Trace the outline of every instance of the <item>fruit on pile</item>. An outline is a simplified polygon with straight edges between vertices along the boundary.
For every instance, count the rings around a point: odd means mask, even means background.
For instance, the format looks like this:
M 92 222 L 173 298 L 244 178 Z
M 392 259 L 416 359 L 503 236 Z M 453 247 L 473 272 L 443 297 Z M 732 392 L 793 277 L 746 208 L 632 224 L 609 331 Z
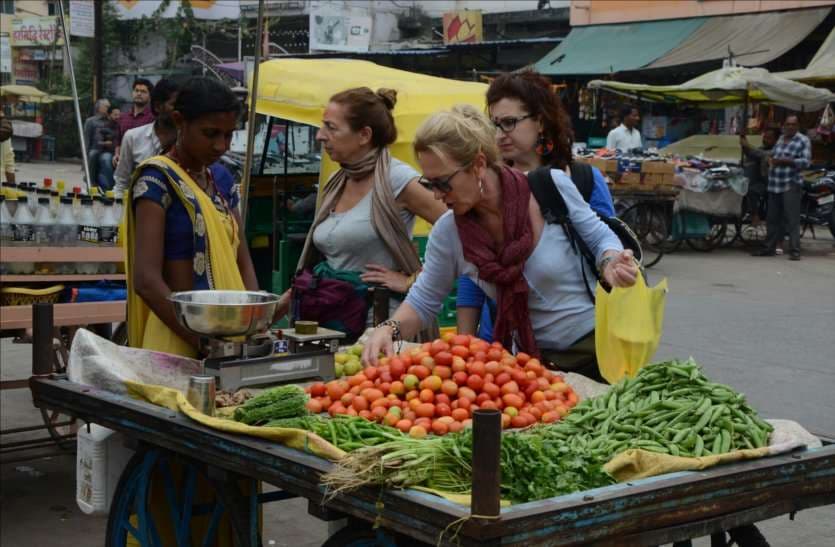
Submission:
M 363 350 L 363 345 L 357 344 L 347 349 L 345 352 L 340 352 L 335 354 L 335 374 L 336 378 L 340 378 L 344 376 L 351 376 L 358 373 L 362 370 L 361 357 Z
M 466 335 L 447 335 L 441 339 L 404 352 L 392 358 L 381 358 L 378 366 L 367 368 L 353 375 L 326 383 L 316 383 L 306 388 L 311 397 L 306 406 L 313 413 L 327 412 L 331 415 L 351 415 L 392 426 L 415 437 L 459 431 L 471 423 L 472 412 L 478 408 L 502 410 L 502 427 L 507 428 L 524 428 L 538 422 L 551 423 L 561 419 L 578 403 L 578 396 L 560 375 L 545 368 L 539 360 L 523 353 L 513 356 L 497 342 L 491 343 Z

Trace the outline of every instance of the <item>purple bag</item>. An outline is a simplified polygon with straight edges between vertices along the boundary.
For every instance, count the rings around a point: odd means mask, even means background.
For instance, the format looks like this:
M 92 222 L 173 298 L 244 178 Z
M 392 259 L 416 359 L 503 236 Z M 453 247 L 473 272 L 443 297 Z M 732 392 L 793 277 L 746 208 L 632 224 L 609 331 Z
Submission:
M 293 315 L 295 320 L 316 321 L 322 327 L 345 332 L 349 339 L 356 339 L 365 331 L 368 308 L 367 299 L 351 283 L 337 279 L 320 277 L 307 268 L 295 275 L 292 283 L 293 295 Z

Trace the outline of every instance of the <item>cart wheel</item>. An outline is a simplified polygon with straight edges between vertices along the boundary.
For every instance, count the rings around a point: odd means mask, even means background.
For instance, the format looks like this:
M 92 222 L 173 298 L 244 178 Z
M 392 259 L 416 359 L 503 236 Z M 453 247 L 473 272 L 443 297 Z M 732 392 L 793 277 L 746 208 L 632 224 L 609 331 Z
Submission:
M 400 536 L 380 528 L 374 530 L 369 523 L 352 520 L 349 526 L 340 530 L 331 536 L 323 543 L 321 547 L 411 547 L 426 546 L 426 544 L 413 539 Z
M 638 202 L 624 211 L 620 218 L 631 228 L 638 238 L 644 255 L 642 263 L 645 268 L 649 268 L 658 263 L 665 252 L 664 243 L 669 238 L 669 231 L 664 209 L 649 203 Z
M 205 465 L 160 449 L 153 448 L 139 451 L 132 457 L 121 476 L 111 504 L 106 533 L 106 547 L 123 547 L 130 544 L 142 547 L 178 547 L 191 546 L 195 535 L 203 536 L 197 538 L 197 545 L 215 545 L 222 519 L 235 510 L 235 501 L 228 498 L 219 484 L 207 476 Z M 229 518 L 235 547 L 261 547 L 260 538 L 254 545 L 247 538 L 246 525 L 241 526 L 235 518 Z M 202 518 L 202 530 L 198 533 L 191 530 L 196 518 Z M 165 493 L 151 497 L 152 483 L 154 488 L 161 488 Z M 208 488 L 199 492 L 198 478 Z M 209 501 L 197 502 L 198 495 Z M 179 483 L 175 482 L 175 475 L 179 477 Z
M 711 226 L 710 231 L 703 239 L 687 239 L 688 246 L 694 250 L 705 252 L 709 252 L 719 247 L 722 243 L 725 237 L 727 230 L 727 221 L 724 219 L 710 217 Z

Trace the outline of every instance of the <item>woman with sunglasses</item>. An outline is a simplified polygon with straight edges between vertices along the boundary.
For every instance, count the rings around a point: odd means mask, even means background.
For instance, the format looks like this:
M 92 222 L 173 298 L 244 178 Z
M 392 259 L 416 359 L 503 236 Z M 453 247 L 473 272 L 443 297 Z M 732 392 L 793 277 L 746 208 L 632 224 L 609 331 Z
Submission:
M 419 128 L 413 145 L 423 173 L 423 181 L 452 210 L 437 221 L 430 236 L 423 271 L 392 318 L 377 327 L 364 348 L 364 361 L 375 363 L 380 352 L 391 355 L 395 338 L 409 338 L 435 316 L 458 275 L 466 275 L 498 303 L 495 339 L 564 367 L 594 377 L 599 375 L 593 350 L 594 306 L 586 293 L 581 265 L 560 225 L 546 223 L 536 199 L 532 196 L 524 173 L 501 164 L 492 123 L 472 106 L 461 105 L 448 112 L 437 112 Z M 603 280 L 611 286 L 627 287 L 633 285 L 639 272 L 630 250 L 624 251 L 618 238 L 590 209 L 564 171 L 555 169 L 550 173 L 565 202 L 573 225 L 595 255 Z
M 322 192 L 321 202 L 305 244 L 298 270 L 312 269 L 315 274 L 350 280 L 357 286 L 364 284 L 383 286 L 402 296 L 391 301 L 391 312 L 395 309 L 413 282 L 421 266 L 419 257 L 410 240 L 416 214 L 433 224 L 444 212 L 444 206 L 432 198 L 432 193 L 418 184 L 419 173 L 405 163 L 391 156 L 388 148 L 398 137 L 392 113 L 396 103 L 396 90 L 382 89 L 375 92 L 366 87 L 345 90 L 332 96 L 323 114 L 322 123 L 316 138 L 333 161 L 339 163 L 340 168 L 329 180 Z M 290 304 L 289 291 L 283 296 L 280 311 L 285 314 Z
M 487 92 L 487 102 L 489 115 L 496 129 L 496 139 L 503 162 L 525 173 L 547 164 L 564 171 L 571 177 L 573 131 L 570 119 L 557 94 L 552 90 L 550 81 L 532 70 L 517 73 L 503 74 L 492 81 Z M 476 334 L 483 339 L 492 340 L 492 325 L 496 314 L 495 305 L 466 275 L 459 279 L 457 295 L 457 331 L 464 334 Z M 603 174 L 595 168 L 591 168 L 591 184 L 577 184 L 581 194 L 595 212 L 607 217 L 615 215 L 613 201 Z

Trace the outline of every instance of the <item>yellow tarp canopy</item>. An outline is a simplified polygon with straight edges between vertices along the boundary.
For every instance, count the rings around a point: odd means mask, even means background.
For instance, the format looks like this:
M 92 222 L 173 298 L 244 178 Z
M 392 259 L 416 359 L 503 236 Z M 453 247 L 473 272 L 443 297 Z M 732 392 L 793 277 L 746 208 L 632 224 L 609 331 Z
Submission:
M 484 109 L 487 85 L 483 83 L 458 81 L 384 67 L 367 61 L 342 59 L 279 59 L 265 62 L 260 65 L 256 111 L 260 113 L 318 127 L 321 123 L 321 117 L 330 97 L 337 92 L 354 87 L 366 86 L 372 89 L 389 88 L 397 90 L 397 103 L 393 113 L 398 131 L 398 139 L 391 149 L 393 156 L 418 168 L 411 147 L 417 127 L 431 114 L 460 103 L 468 103 Z M 320 180 L 325 180 L 337 168 L 324 154 Z M 427 226 L 421 222 L 415 229 L 415 234 L 427 233 Z

